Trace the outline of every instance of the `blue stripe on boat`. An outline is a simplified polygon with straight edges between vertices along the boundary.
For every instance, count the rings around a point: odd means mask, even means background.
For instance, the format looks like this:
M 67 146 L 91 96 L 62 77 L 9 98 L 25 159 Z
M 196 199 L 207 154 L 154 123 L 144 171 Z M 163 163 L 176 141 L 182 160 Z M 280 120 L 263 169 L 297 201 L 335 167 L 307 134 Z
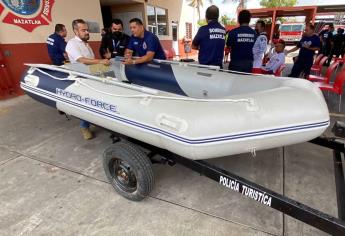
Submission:
M 238 134 L 207 138 L 197 139 L 190 139 L 173 134 L 161 129 L 153 127 L 134 121 L 123 118 L 119 116 L 107 113 L 75 102 L 58 96 L 49 92 L 42 91 L 27 85 L 25 83 L 21 83 L 21 86 L 25 89 L 44 95 L 51 98 L 51 99 L 59 101 L 97 114 L 106 117 L 137 127 L 159 134 L 166 136 L 184 143 L 193 144 L 202 144 L 218 142 L 239 139 L 254 137 L 257 137 L 265 135 L 290 132 L 310 129 L 322 127 L 326 127 L 329 125 L 329 121 L 319 122 L 302 125 L 298 125 L 286 127 L 265 130 L 249 132 Z
M 125 68 L 126 77 L 131 83 L 159 90 L 181 95 L 183 96 L 187 96 L 181 88 L 178 83 L 174 75 L 171 65 L 159 63 L 151 62 L 150 63 L 146 63 L 134 65 L 126 65 Z

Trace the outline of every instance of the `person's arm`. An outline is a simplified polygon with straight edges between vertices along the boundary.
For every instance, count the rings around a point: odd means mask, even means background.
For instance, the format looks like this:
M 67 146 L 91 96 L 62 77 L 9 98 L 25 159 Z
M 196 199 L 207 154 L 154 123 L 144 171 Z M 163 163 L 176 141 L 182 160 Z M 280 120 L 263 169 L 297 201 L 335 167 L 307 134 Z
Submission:
M 102 58 L 105 59 L 111 59 L 112 55 L 111 51 L 112 51 L 110 47 L 109 48 L 109 44 L 113 41 L 112 40 L 109 36 L 109 35 L 106 34 L 106 35 L 102 37 L 102 39 L 99 51 Z
M 226 47 L 230 48 L 232 43 L 232 36 L 231 32 L 232 31 L 228 32 L 228 35 L 226 43 Z
M 285 55 L 283 54 L 279 54 L 276 60 L 271 64 L 270 69 L 271 71 L 276 72 L 276 71 L 279 67 L 285 63 Z
M 323 38 L 324 30 L 322 30 L 318 35 L 321 43 L 323 43 Z
M 66 52 L 66 42 L 63 40 L 61 40 L 58 45 L 59 50 L 62 54 L 64 56 L 65 60 L 68 60 L 68 56 Z
M 98 64 L 110 65 L 110 61 L 107 59 L 95 59 L 84 57 L 81 54 L 80 50 L 74 44 L 69 42 L 66 47 L 66 51 L 68 55 L 68 56 L 72 62 L 75 61 L 79 63 L 82 63 L 87 65 Z
M 105 55 L 106 47 L 106 40 L 107 36 L 105 34 L 102 38 L 101 43 L 99 50 L 99 52 L 102 58 L 105 58 L 104 53 Z
M 76 61 L 80 63 L 82 63 L 86 65 L 101 64 L 105 65 L 109 65 L 111 64 L 109 60 L 107 59 L 94 59 L 83 57 L 79 57 Z
M 302 47 L 309 50 L 313 51 L 317 51 L 320 50 L 320 47 L 312 47 L 304 45 Z
M 147 47 L 147 51 L 146 55 L 140 57 L 135 59 L 129 58 L 126 60 L 125 60 L 124 64 L 128 65 L 129 64 L 139 64 L 149 62 L 153 60 L 155 55 L 155 52 L 158 50 L 160 43 L 158 38 L 152 35 L 151 37 L 146 40 L 145 40 Z
M 290 54 L 289 53 L 297 51 L 299 48 L 300 47 L 296 46 L 295 47 L 291 49 L 286 51 L 286 54 Z
M 201 34 L 200 31 L 201 33 L 201 28 L 200 28 L 197 33 L 192 42 L 192 49 L 197 50 L 199 50 L 200 42 L 201 38 Z
M 320 50 L 321 40 L 320 42 L 319 38 L 315 38 L 315 39 L 310 46 L 304 45 L 302 45 L 302 47 L 308 50 L 315 51 L 313 52 Z
M 133 37 L 130 37 L 129 41 L 128 43 L 124 54 L 125 60 L 130 59 L 131 59 L 134 51 L 134 47 L 133 44 L 134 40 Z
M 266 37 L 265 37 L 261 36 L 263 37 L 258 37 L 255 42 L 253 48 L 253 54 L 260 55 L 264 54 L 266 52 L 267 46 L 267 41 Z
M 147 54 L 141 57 L 134 59 L 133 58 L 129 58 L 123 62 L 123 64 L 128 65 L 135 64 L 139 64 L 149 62 L 153 60 L 155 54 L 156 53 L 152 51 L 148 51 Z
M 125 60 L 131 59 L 133 54 L 133 50 L 132 50 L 128 48 L 126 48 L 124 56 L 125 58 Z
M 330 35 L 330 39 L 331 49 L 333 49 L 334 45 L 334 37 L 332 32 Z

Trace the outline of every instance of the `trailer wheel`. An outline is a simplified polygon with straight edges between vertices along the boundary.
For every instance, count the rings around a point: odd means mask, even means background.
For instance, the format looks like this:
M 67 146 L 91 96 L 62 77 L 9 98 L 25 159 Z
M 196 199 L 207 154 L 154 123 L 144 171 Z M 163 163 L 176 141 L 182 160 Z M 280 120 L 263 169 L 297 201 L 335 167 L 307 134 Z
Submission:
M 122 141 L 112 145 L 105 150 L 103 156 L 103 166 L 107 177 L 114 189 L 122 196 L 130 200 L 137 201 L 141 201 L 147 196 L 148 196 L 152 189 L 154 184 L 154 179 L 151 161 L 139 147 L 127 141 Z

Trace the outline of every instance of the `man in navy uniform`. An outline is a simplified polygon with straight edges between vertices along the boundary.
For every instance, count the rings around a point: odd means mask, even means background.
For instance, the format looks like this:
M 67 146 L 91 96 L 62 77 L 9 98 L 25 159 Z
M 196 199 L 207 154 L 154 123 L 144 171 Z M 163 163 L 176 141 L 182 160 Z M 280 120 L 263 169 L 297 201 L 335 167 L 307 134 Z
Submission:
M 67 55 L 65 51 L 66 45 L 65 37 L 67 36 L 67 31 L 64 25 L 62 24 L 56 24 L 55 27 L 55 33 L 49 36 L 46 42 L 47 43 L 48 53 L 51 60 L 54 65 L 63 65 L 65 60 L 67 59 Z
M 333 39 L 334 41 L 334 37 L 333 33 L 334 31 L 334 26 L 335 25 L 331 24 L 329 26 L 329 31 L 327 32 L 327 36 L 325 40 L 325 55 L 329 57 L 328 58 L 326 62 L 326 65 L 329 66 L 331 62 L 333 57 L 332 53 L 334 44 Z
M 113 19 L 112 22 L 111 28 L 111 32 L 106 33 L 102 38 L 102 40 L 101 45 L 99 50 L 102 57 L 102 58 L 106 58 L 109 59 L 118 56 L 124 57 L 125 50 L 127 47 L 130 37 L 124 33 L 123 32 L 123 22 L 119 19 Z
M 226 32 L 224 27 L 218 22 L 219 14 L 219 8 L 213 5 L 208 7 L 206 11 L 206 19 L 208 23 L 207 25 L 200 27 L 192 43 L 192 49 L 199 50 L 198 59 L 200 64 L 206 65 L 210 65 L 219 66 L 222 68 L 222 63 L 224 54 L 225 40 L 225 36 Z
M 251 18 L 251 13 L 247 10 L 242 10 L 238 16 L 238 22 L 240 26 L 234 29 L 229 32 L 226 44 L 231 50 L 231 60 L 229 64 L 229 70 L 244 72 L 251 73 L 253 66 L 253 47 L 256 40 L 256 34 L 254 30 L 248 26 Z
M 333 34 L 334 28 L 333 23 L 329 24 L 327 29 L 323 30 L 319 33 L 319 35 L 321 42 L 321 48 L 320 52 L 327 57 L 330 51 L 331 42 Z
M 130 29 L 132 33 L 130 40 L 125 53 L 125 59 L 124 64 L 139 64 L 149 62 L 154 59 L 158 59 L 165 60 L 166 58 L 165 54 L 157 36 L 150 32 L 146 31 L 141 20 L 137 18 L 130 19 Z M 132 56 L 136 56 L 139 57 L 133 60 Z
M 299 49 L 299 53 L 297 59 L 294 63 L 292 70 L 289 76 L 290 77 L 300 77 L 301 72 L 304 72 L 304 76 L 305 78 L 310 74 L 310 70 L 312 66 L 315 52 L 316 51 L 320 50 L 321 45 L 320 38 L 315 34 L 314 33 L 315 28 L 313 24 L 308 24 L 305 29 L 305 32 L 302 38 L 296 47 L 292 48 L 291 50 L 287 51 L 287 54 L 298 50 Z
M 337 33 L 333 38 L 333 49 L 331 53 L 332 57 L 334 54 L 336 58 L 339 58 L 339 56 L 343 56 L 343 49 L 345 42 L 345 40 L 344 29 L 340 28 L 337 29 Z

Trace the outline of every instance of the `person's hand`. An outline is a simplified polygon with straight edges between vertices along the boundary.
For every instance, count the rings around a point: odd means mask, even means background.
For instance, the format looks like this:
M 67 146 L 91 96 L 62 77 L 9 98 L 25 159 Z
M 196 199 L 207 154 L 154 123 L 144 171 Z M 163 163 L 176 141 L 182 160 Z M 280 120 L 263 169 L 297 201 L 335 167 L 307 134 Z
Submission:
M 106 53 L 102 56 L 104 56 L 104 58 L 109 59 L 111 59 L 112 54 L 111 53 L 107 47 Z
M 109 66 L 111 63 L 109 59 L 101 59 L 99 62 L 99 64 L 103 64 L 104 65 Z
M 131 59 L 131 54 L 130 53 L 126 53 L 124 56 L 125 60 Z
M 132 59 L 130 58 L 125 60 L 121 63 L 125 65 L 130 65 L 135 64 L 135 61 Z
M 302 47 L 308 49 L 310 48 L 310 45 L 306 44 L 303 44 Z

